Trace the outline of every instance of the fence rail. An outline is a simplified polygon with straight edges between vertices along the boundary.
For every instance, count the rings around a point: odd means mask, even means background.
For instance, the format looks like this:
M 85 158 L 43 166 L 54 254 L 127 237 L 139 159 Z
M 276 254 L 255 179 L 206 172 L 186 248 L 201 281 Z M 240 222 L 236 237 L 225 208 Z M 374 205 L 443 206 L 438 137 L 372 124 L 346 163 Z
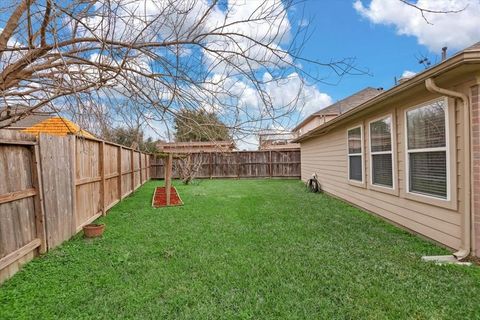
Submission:
M 101 140 L 81 138 L 74 136 L 59 137 L 48 135 L 40 135 L 39 139 L 34 136 L 8 130 L 0 130 L 0 283 L 18 271 L 22 264 L 26 263 L 39 253 L 43 253 L 57 246 L 81 230 L 83 226 L 106 214 L 107 210 L 127 196 L 150 179 L 150 156 L 135 150 Z
M 218 153 L 214 152 L 202 153 L 194 153 L 190 154 L 193 163 L 201 163 L 200 168 L 196 176 L 198 178 L 254 178 L 265 177 L 286 178 L 298 178 L 301 176 L 300 165 L 300 150 L 273 150 L 271 151 L 245 151 Z M 151 156 L 151 177 L 157 179 L 162 179 L 164 176 L 164 168 L 163 159 Z M 177 162 L 182 160 L 174 160 L 174 168 L 173 177 L 178 179 L 179 175 L 175 168 Z

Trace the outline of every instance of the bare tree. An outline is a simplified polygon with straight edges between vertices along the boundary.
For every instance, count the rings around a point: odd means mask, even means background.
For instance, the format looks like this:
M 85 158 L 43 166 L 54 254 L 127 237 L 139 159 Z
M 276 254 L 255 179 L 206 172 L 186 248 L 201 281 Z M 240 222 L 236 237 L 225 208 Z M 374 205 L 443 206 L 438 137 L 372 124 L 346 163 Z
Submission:
M 203 157 L 194 154 L 186 154 L 179 156 L 177 156 L 174 162 L 174 169 L 178 174 L 183 183 L 187 185 L 194 180 L 201 168 L 203 164 Z
M 217 113 L 235 137 L 248 134 L 279 121 L 304 105 L 306 97 L 303 88 L 305 84 L 323 80 L 325 76 L 332 73 L 338 77 L 362 72 L 355 68 L 353 58 L 322 62 L 301 57 L 302 47 L 309 35 L 303 27 L 291 25 L 288 16 L 296 0 L 241 0 L 222 2 L 215 0 L 70 0 L 19 0 L 0 2 L 0 122 L 4 127 L 44 107 L 65 114 L 94 131 L 120 123 L 131 123 L 137 126 L 149 126 L 153 131 L 166 133 L 179 109 L 205 110 Z M 299 82 L 294 95 L 287 101 L 277 101 L 272 86 L 278 87 L 294 80 Z M 307 72 L 301 67 L 308 64 L 313 71 Z
M 409 0 L 398 0 L 401 2 L 406 5 L 411 7 L 419 11 L 422 16 L 422 17 L 426 23 L 432 25 L 432 24 L 428 18 L 427 19 L 427 14 L 444 14 L 459 13 L 463 11 L 468 8 L 468 4 L 459 8 L 454 8 L 447 10 L 438 10 L 418 5 L 418 3 L 417 2 L 413 2 Z
M 0 100 L 0 121 L 7 125 L 18 120 L 36 110 L 47 107 L 58 112 L 69 113 L 74 117 L 83 117 L 98 125 L 110 125 L 116 121 L 122 121 L 131 114 L 142 115 L 142 123 L 163 122 L 168 125 L 179 109 L 204 109 L 218 113 L 233 131 L 246 132 L 258 127 L 259 123 L 271 122 L 287 115 L 297 108 L 301 95 L 278 106 L 266 88 L 271 83 L 289 79 L 293 75 L 312 82 L 322 78 L 318 74 L 306 73 L 299 65 L 311 64 L 332 71 L 339 76 L 356 71 L 350 58 L 326 63 L 305 59 L 299 56 L 306 35 L 302 30 L 290 25 L 287 13 L 295 3 L 291 0 L 230 1 L 228 6 L 216 0 L 161 0 L 103 0 L 99 1 L 79 0 L 65 1 L 43 0 L 19 0 L 0 4 L 1 17 L 9 17 L 0 23 Z M 245 99 L 256 100 L 253 104 Z

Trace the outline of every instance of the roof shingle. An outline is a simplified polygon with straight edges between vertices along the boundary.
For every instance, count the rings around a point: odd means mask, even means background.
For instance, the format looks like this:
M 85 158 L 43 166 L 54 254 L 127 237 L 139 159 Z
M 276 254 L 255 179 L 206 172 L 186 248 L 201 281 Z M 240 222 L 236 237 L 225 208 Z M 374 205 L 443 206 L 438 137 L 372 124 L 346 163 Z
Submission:
M 69 134 L 73 134 L 82 136 L 88 138 L 95 138 L 92 134 L 82 129 L 76 124 L 67 119 L 60 117 L 51 117 L 23 130 L 21 131 L 28 133 L 37 135 L 41 133 L 46 133 L 54 135 L 64 136 Z

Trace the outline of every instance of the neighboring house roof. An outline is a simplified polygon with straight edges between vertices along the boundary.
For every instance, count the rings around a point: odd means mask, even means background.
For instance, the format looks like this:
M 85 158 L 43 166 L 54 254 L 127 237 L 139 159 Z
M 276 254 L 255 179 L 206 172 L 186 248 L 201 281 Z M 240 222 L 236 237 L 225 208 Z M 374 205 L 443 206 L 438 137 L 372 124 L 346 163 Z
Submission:
M 29 115 L 15 122 L 10 125 L 9 126 L 10 129 L 23 129 L 28 128 L 52 117 L 52 114 L 48 113 L 35 113 L 30 115 Z
M 82 129 L 76 124 L 69 120 L 62 117 L 51 117 L 50 117 L 20 131 L 28 133 L 37 135 L 43 133 L 61 136 L 72 134 L 82 136 L 88 138 L 96 138 L 90 133 Z M 16 127 L 11 127 L 12 129 L 18 127 L 18 121 L 15 126 Z M 26 120 L 27 118 L 22 120 Z
M 293 131 L 296 131 L 312 119 L 318 116 L 327 115 L 339 115 L 344 113 L 378 95 L 383 92 L 383 88 L 376 88 L 368 87 L 351 95 L 335 103 L 312 114 L 307 117 L 294 128 Z
M 470 64 L 463 69 L 463 72 L 478 72 L 478 70 L 472 68 L 472 64 L 480 64 L 480 42 L 479 42 L 463 50 L 442 62 L 432 67 L 421 72 L 409 79 L 400 83 L 388 90 L 384 91 L 360 104 L 341 114 L 337 117 L 298 137 L 292 142 L 301 142 L 327 131 L 333 126 L 340 124 L 343 121 L 349 119 L 361 111 L 372 108 L 381 102 L 393 96 L 419 85 L 423 85 L 428 78 L 437 77 L 445 73 L 454 69 L 459 69 L 462 64 Z
M 299 150 L 300 148 L 300 144 L 298 143 L 287 143 L 285 144 L 271 144 L 260 147 L 259 151 L 260 150 L 262 151 L 277 150 Z
M 191 142 L 183 142 L 161 143 L 157 143 L 157 147 L 164 152 L 182 153 L 197 152 L 217 152 L 230 151 L 235 149 L 235 145 L 233 141 L 217 141 L 197 142 L 193 141 Z
M 291 132 L 281 132 L 273 131 L 269 132 L 267 131 L 259 134 L 259 150 L 270 150 L 293 149 L 299 149 L 301 145 L 294 143 L 290 143 L 294 136 Z

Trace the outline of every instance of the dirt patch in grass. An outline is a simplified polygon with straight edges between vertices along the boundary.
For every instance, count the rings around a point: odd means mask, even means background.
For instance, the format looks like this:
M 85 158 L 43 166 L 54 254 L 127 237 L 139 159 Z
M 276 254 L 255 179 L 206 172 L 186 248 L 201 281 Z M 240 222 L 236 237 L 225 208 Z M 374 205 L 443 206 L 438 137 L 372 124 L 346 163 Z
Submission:
M 153 207 L 158 208 L 167 206 L 167 201 L 166 188 L 164 187 L 157 187 L 155 190 L 152 203 Z M 169 206 L 175 206 L 182 205 L 183 203 L 179 196 L 177 191 L 175 187 L 171 187 L 170 202 Z

